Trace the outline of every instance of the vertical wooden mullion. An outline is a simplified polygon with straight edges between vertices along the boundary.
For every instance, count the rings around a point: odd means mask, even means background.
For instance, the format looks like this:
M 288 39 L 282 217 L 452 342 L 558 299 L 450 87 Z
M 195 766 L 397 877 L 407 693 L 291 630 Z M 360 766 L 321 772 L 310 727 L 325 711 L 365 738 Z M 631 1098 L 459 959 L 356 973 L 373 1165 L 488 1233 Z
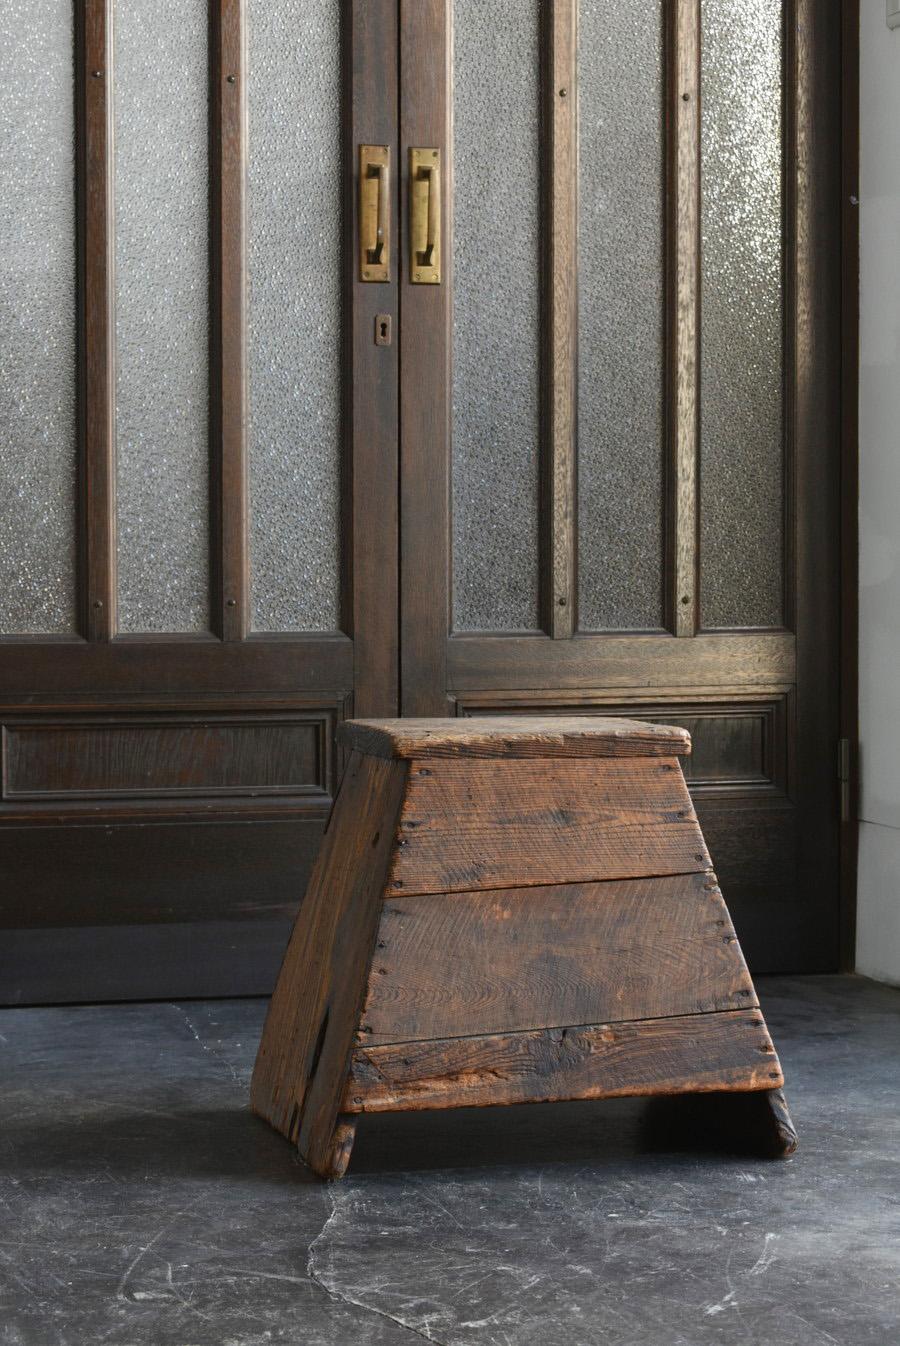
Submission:
M 411 716 L 447 714 L 447 647 L 450 622 L 451 557 L 450 534 L 450 433 L 452 246 L 451 208 L 453 181 L 450 91 L 452 24 L 450 0 L 400 0 L 400 98 L 401 212 L 407 209 L 408 150 L 412 147 L 438 147 L 444 169 L 441 199 L 442 221 L 442 284 L 412 285 L 401 256 L 403 272 L 400 285 L 401 331 L 400 433 L 401 455 L 401 670 L 402 714 Z
M 77 94 L 77 185 L 79 230 L 80 332 L 79 500 L 79 605 L 81 633 L 90 641 L 109 641 L 116 633 L 116 516 L 115 443 L 113 154 L 112 92 L 113 88 L 112 0 L 86 0 L 76 8 Z
M 699 626 L 698 530 L 700 234 L 700 0 L 676 0 L 670 10 L 668 103 L 669 109 L 668 178 L 668 375 L 667 416 L 669 451 L 669 574 L 667 598 L 668 625 L 677 637 L 693 637 Z
M 210 467 L 211 608 L 213 631 L 224 640 L 243 640 L 249 629 L 248 498 L 246 448 L 246 209 L 245 198 L 247 119 L 244 0 L 215 0 L 211 8 L 211 74 L 212 96 L 211 149 L 211 348 Z
M 344 54 L 345 65 L 344 228 L 345 322 L 344 402 L 346 422 L 343 522 L 344 628 L 352 636 L 354 648 L 353 712 L 358 716 L 395 716 L 399 708 L 398 408 L 399 388 L 399 182 L 401 170 L 398 137 L 398 17 L 396 0 L 352 0 L 345 9 Z M 390 149 L 391 214 L 390 281 L 367 283 L 359 277 L 358 165 L 360 144 L 382 144 Z M 376 327 L 386 320 L 391 323 L 391 344 L 376 344 Z
M 544 298 L 544 488 L 542 504 L 544 629 L 555 639 L 571 638 L 577 621 L 576 535 L 577 448 L 576 437 L 577 285 L 577 0 L 551 0 L 545 11 L 545 42 L 544 95 L 546 136 L 544 150 L 545 283 Z

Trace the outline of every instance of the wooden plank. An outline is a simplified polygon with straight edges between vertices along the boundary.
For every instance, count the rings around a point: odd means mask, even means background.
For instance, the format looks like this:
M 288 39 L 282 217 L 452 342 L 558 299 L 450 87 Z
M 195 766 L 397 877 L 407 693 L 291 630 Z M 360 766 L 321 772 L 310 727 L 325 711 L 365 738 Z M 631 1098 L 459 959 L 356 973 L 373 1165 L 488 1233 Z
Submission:
M 711 863 L 676 758 L 521 760 L 412 762 L 401 822 L 401 838 L 395 853 L 388 884 L 391 894 L 435 893 L 697 872 L 708 869 Z
M 450 616 L 450 537 L 449 533 L 451 300 L 453 281 L 453 249 L 447 245 L 442 261 L 443 277 L 440 285 L 414 285 L 406 275 L 402 284 L 400 423 L 401 486 L 401 609 L 402 713 L 412 716 L 446 713 L 446 653 Z M 400 129 L 401 145 L 439 148 L 446 169 L 441 198 L 442 238 L 451 242 L 450 212 L 453 190 L 450 127 L 450 0 L 400 0 Z M 407 162 L 399 164 L 404 184 L 402 199 L 406 201 Z
M 570 641 L 555 641 L 543 636 L 454 636 L 448 646 L 448 687 L 453 691 L 470 691 L 545 688 L 552 693 L 575 688 L 710 688 L 720 685 L 782 684 L 794 681 L 796 640 L 792 632 L 776 631 L 741 634 L 700 634 L 689 642 L 666 635 L 581 635 Z
M 552 1029 L 529 1032 L 406 1043 L 355 1049 L 342 1107 L 344 1113 L 427 1109 L 687 1092 L 773 1090 L 784 1084 L 780 1064 L 759 1011 L 741 1011 Z
M 338 740 L 343 747 L 379 757 L 410 758 L 452 758 L 539 757 L 543 758 L 676 756 L 690 753 L 690 735 L 678 726 L 656 725 L 620 717 L 499 715 L 487 717 L 446 719 L 348 720 L 339 727 Z
M 672 26 L 669 89 L 669 210 L 668 233 L 669 276 L 668 310 L 669 332 L 669 407 L 671 479 L 670 495 L 672 560 L 670 604 L 672 627 L 677 637 L 694 637 L 697 625 L 697 528 L 699 251 L 700 247 L 699 174 L 700 13 L 699 0 L 676 0 L 669 13 Z
M 247 397 L 246 386 L 246 212 L 245 197 L 247 118 L 244 23 L 242 0 L 217 0 L 211 7 L 212 37 L 211 60 L 212 91 L 211 348 L 211 483 L 210 490 L 212 619 L 214 632 L 225 640 L 242 640 L 249 630 L 248 494 L 246 448 Z
M 576 94 L 577 0 L 551 0 L 545 11 L 547 53 L 544 86 L 546 133 L 543 146 L 547 226 L 545 232 L 546 260 L 543 302 L 545 311 L 543 396 L 545 405 L 544 498 L 542 504 L 544 629 L 555 639 L 571 638 L 576 620 L 576 431 L 577 293 L 577 98 Z
M 109 641 L 116 630 L 116 510 L 114 340 L 113 132 L 112 127 L 113 54 L 111 0 L 87 0 L 75 8 L 78 62 L 77 77 L 77 180 L 79 247 L 78 255 L 80 348 L 79 481 L 79 576 L 81 631 L 89 641 Z
M 690 1014 L 748 1007 L 758 1003 L 726 906 L 711 875 L 699 874 L 647 879 L 458 893 L 446 899 L 433 895 L 385 900 L 358 1042 L 363 1045 Z
M 393 843 L 407 767 L 354 754 L 350 759 L 271 1002 L 253 1077 L 250 1106 L 295 1143 L 316 1172 L 327 1172 L 343 1085 L 368 975 L 388 859 Z
M 343 629 L 353 636 L 355 709 L 360 715 L 392 715 L 399 711 L 399 518 L 398 514 L 399 364 L 399 250 L 398 21 L 396 0 L 354 0 L 343 6 L 348 75 L 345 79 L 344 212 L 347 240 L 344 281 L 346 311 L 344 400 L 347 410 L 346 457 L 351 469 L 343 474 Z M 381 143 L 391 149 L 391 283 L 362 283 L 358 273 L 358 144 Z M 376 314 L 389 318 L 393 335 L 390 345 L 376 344 Z

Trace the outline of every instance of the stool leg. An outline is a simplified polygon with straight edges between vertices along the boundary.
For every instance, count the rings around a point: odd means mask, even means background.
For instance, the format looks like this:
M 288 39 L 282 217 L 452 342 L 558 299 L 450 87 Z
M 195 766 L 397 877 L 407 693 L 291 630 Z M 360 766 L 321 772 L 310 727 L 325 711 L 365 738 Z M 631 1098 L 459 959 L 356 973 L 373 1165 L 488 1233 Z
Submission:
M 350 1114 L 339 1114 L 335 1125 L 326 1159 L 321 1168 L 316 1170 L 321 1178 L 333 1180 L 343 1177 L 347 1169 L 355 1139 L 358 1117 Z
M 776 1157 L 788 1157 L 796 1152 L 798 1145 L 798 1137 L 790 1116 L 782 1088 L 765 1092 L 764 1096 L 768 1107 L 768 1121 L 771 1138 L 772 1148 Z

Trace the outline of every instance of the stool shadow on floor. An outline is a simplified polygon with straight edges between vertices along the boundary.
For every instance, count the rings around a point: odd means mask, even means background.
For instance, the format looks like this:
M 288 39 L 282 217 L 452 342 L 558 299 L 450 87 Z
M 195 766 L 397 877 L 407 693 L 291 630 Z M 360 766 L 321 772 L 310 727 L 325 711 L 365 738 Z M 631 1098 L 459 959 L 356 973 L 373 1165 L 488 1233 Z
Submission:
M 458 1168 L 533 1166 L 556 1161 L 596 1169 L 625 1166 L 666 1155 L 730 1158 L 768 1163 L 778 1148 L 771 1135 L 771 1114 L 763 1095 L 708 1093 L 649 1098 L 634 1098 L 373 1115 L 365 1118 L 359 1128 L 348 1176 Z
M 304 1164 L 245 1106 L 186 1110 L 177 1112 L 126 1110 L 82 1116 L 71 1110 L 53 1120 L 27 1120 L 5 1123 L 0 1151 L 0 1174 L 21 1177 L 24 1172 L 79 1178 L 98 1173 L 129 1183 L 148 1177 L 165 1180 L 218 1179 L 239 1184 L 249 1181 L 280 1186 L 318 1182 Z

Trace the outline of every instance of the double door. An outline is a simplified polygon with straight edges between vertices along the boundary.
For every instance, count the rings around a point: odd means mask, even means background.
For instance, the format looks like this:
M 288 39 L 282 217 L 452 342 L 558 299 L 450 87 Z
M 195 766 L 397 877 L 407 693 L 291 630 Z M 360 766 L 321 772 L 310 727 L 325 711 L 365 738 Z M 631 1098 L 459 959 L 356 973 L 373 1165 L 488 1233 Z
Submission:
M 689 783 L 754 969 L 830 970 L 839 960 L 838 654 L 839 650 L 839 5 L 800 0 L 662 0 L 639 6 L 605 0 L 39 0 L 7 27 L 2 100 L 15 130 L 3 164 L 5 346 L 0 677 L 3 758 L 0 992 L 6 1001 L 261 992 L 270 986 L 341 771 L 333 731 L 346 715 L 621 714 L 687 725 L 695 740 Z

